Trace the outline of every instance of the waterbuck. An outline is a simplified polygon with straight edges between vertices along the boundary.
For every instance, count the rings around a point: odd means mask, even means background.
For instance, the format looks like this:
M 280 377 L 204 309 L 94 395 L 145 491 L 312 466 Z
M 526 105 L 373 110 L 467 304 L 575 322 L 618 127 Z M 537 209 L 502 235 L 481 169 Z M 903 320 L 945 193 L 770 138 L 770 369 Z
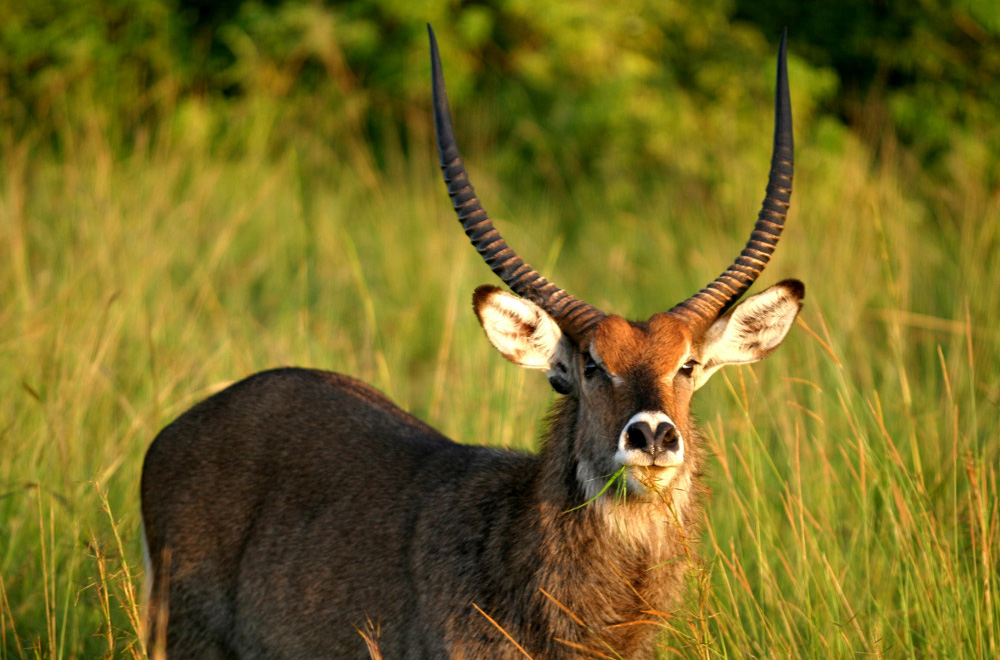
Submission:
M 456 443 L 396 406 L 374 389 L 347 376 L 292 367 L 258 373 L 199 403 L 160 432 L 147 453 L 142 474 L 142 510 L 150 567 L 149 640 L 170 658 L 364 658 L 369 655 L 359 631 L 369 630 L 385 659 L 545 659 L 592 657 L 651 658 L 661 615 L 676 603 L 689 565 L 689 542 L 697 520 L 703 447 L 689 409 L 692 395 L 720 366 L 760 361 L 783 341 L 801 307 L 804 285 L 788 279 L 735 305 L 767 265 L 781 233 L 791 193 L 793 145 L 783 37 L 778 58 L 774 148 L 763 207 L 745 249 L 721 275 L 692 297 L 640 323 L 605 313 L 548 282 L 505 243 L 478 201 L 456 147 L 436 41 L 430 32 L 434 111 L 441 167 L 454 208 L 473 245 L 513 293 L 482 285 L 474 293 L 473 307 L 489 340 L 505 358 L 523 367 L 542 370 L 558 395 L 538 456 Z

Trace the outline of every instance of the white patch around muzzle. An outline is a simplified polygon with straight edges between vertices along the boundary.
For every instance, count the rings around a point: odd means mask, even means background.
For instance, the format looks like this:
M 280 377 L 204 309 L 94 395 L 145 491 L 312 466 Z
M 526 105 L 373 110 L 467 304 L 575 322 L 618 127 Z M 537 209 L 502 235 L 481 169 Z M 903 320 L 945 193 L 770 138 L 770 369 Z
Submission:
M 624 426 L 620 434 L 615 459 L 621 465 L 630 467 L 628 483 L 632 488 L 643 491 L 651 489 L 662 490 L 670 486 L 684 461 L 684 438 L 677 432 L 677 448 L 652 451 L 628 447 L 629 431 L 634 425 L 645 422 L 654 433 L 661 424 L 668 424 L 676 430 L 675 425 L 668 415 L 662 412 L 643 411 L 633 416 Z

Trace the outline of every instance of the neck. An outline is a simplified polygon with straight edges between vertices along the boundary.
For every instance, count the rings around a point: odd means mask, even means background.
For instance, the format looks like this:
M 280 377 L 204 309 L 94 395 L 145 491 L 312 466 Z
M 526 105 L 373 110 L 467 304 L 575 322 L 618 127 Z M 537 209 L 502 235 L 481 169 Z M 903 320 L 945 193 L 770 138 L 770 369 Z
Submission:
M 615 649 L 640 648 L 652 643 L 657 626 L 620 624 L 658 621 L 648 612 L 665 610 L 671 606 L 671 594 L 681 593 L 683 577 L 693 555 L 689 531 L 695 520 L 695 501 L 691 489 L 695 474 L 690 468 L 678 474 L 668 493 L 624 494 L 613 485 L 597 497 L 580 478 L 581 467 L 574 448 L 577 402 L 568 396 L 554 408 L 534 490 L 536 523 L 542 539 L 532 559 L 540 595 L 537 602 L 555 630 L 564 629 L 567 639 L 590 645 L 595 635 Z

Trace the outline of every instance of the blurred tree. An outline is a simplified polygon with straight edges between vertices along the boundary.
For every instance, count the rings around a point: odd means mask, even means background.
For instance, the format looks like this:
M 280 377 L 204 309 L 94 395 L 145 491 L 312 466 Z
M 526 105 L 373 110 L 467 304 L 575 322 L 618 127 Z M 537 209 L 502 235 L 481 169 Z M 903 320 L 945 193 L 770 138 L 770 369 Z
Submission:
M 156 105 L 177 93 L 172 79 L 178 68 L 177 26 L 169 0 L 38 0 L 31 2 L 0 2 L 0 119 L 5 127 L 18 133 L 74 126 L 81 118 L 77 114 L 101 109 L 117 116 L 126 129 L 135 127 L 136 123 L 157 118 Z
M 58 134 L 82 125 L 89 111 L 103 114 L 109 129 L 120 133 L 123 149 L 138 128 L 155 129 L 189 100 L 211 104 L 218 136 L 229 130 L 225 115 L 253 98 L 279 100 L 283 130 L 274 139 L 290 139 L 300 132 L 336 142 L 349 130 L 374 149 L 406 147 L 410 134 L 422 140 L 429 128 L 425 23 L 437 26 L 445 57 L 451 101 L 478 142 L 471 147 L 492 149 L 501 168 L 516 180 L 535 175 L 556 194 L 581 175 L 603 181 L 610 199 L 623 199 L 643 189 L 647 172 L 684 178 L 710 187 L 723 170 L 719 162 L 744 151 L 756 160 L 769 139 L 759 119 L 770 103 L 774 47 L 783 26 L 788 25 L 797 130 L 802 137 L 822 123 L 825 145 L 837 149 L 832 124 L 850 126 L 877 147 L 883 135 L 895 135 L 929 167 L 945 168 L 956 152 L 993 182 L 1000 150 L 994 128 L 1000 118 L 1000 21 L 995 0 L 922 0 L 905 4 L 885 1 L 704 0 L 696 6 L 677 0 L 536 3 L 525 0 L 353 0 L 37 0 L 0 5 L 0 117 L 9 130 Z
M 735 20 L 747 20 L 767 32 L 791 25 L 794 50 L 816 66 L 830 66 L 837 72 L 843 91 L 828 110 L 856 128 L 878 147 L 878 139 L 887 129 L 917 153 L 925 165 L 937 170 L 964 136 L 990 141 L 995 155 L 1000 147 L 995 127 L 1000 121 L 1000 4 L 993 0 L 921 0 L 914 2 L 894 2 L 887 0 L 819 0 L 807 3 L 790 0 L 735 0 Z

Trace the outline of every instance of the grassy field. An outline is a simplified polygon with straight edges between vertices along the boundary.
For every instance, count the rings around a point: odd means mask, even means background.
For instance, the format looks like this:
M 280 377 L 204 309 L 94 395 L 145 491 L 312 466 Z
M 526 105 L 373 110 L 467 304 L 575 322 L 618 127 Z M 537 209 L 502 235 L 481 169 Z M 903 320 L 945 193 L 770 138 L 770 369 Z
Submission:
M 220 149 L 208 136 L 207 117 L 194 105 L 179 110 L 178 128 L 137 142 L 128 156 L 119 156 L 101 126 L 68 135 L 58 156 L 33 136 L 3 136 L 0 175 L 0 636 L 0 658 L 145 657 L 138 635 L 142 583 L 138 483 L 144 449 L 163 425 L 201 398 L 259 369 L 289 364 L 326 368 L 361 377 L 457 440 L 532 449 L 552 394 L 542 377 L 507 364 L 485 341 L 468 304 L 475 285 L 493 281 L 454 221 L 427 139 L 390 153 L 378 167 L 359 138 L 332 145 L 307 141 L 275 151 L 276 113 L 252 106 L 240 119 L 243 143 Z M 807 282 L 806 309 L 786 344 L 765 363 L 718 374 L 694 402 L 710 448 L 708 522 L 683 606 L 663 621 L 662 658 L 1000 658 L 1000 423 L 1000 290 L 995 259 L 1000 252 L 1000 196 L 970 164 L 952 163 L 953 183 L 937 183 L 888 146 L 876 161 L 854 138 L 823 149 L 806 137 L 798 141 L 796 185 L 788 229 L 764 282 L 795 276 Z M 740 250 L 762 197 L 769 144 L 765 134 L 745 152 L 721 147 L 719 183 L 705 191 L 665 178 L 641 199 L 608 201 L 600 187 L 581 180 L 554 195 L 494 176 L 488 146 L 465 138 L 473 179 L 510 243 L 557 283 L 600 307 L 634 318 L 664 310 L 714 277 Z

